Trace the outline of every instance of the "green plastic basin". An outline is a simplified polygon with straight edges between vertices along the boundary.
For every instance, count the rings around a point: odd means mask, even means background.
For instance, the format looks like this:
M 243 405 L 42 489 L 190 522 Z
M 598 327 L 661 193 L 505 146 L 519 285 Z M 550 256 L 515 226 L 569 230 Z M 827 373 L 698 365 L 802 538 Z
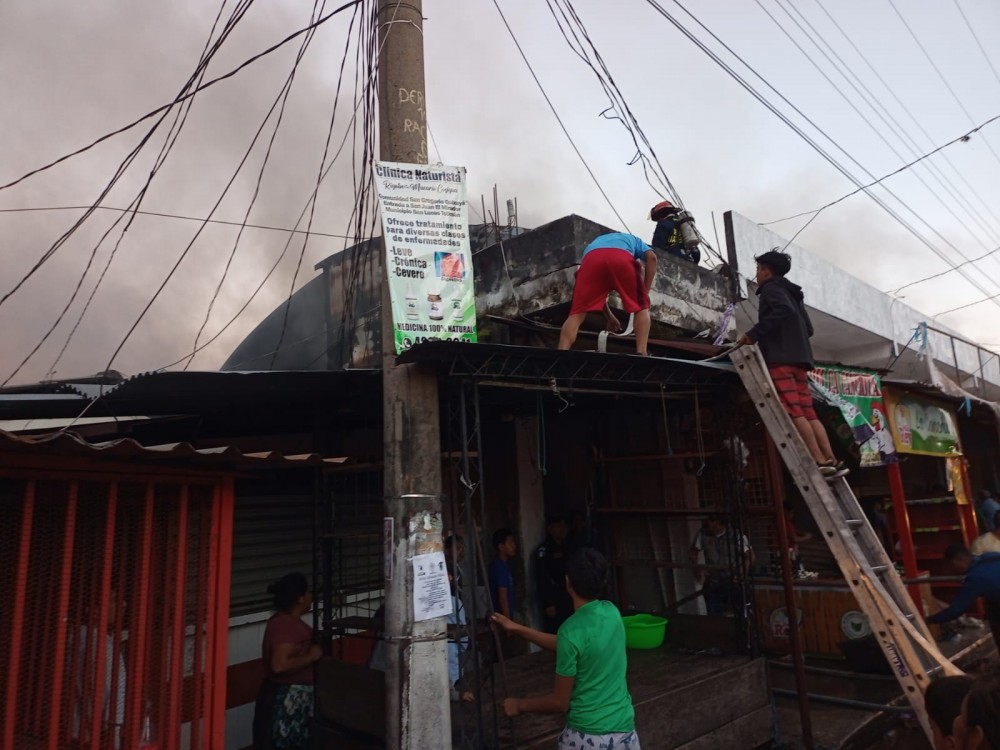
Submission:
M 623 616 L 622 620 L 625 628 L 626 646 L 633 649 L 654 649 L 659 647 L 663 644 L 667 619 L 658 616 L 646 614 L 636 614 L 638 615 Z

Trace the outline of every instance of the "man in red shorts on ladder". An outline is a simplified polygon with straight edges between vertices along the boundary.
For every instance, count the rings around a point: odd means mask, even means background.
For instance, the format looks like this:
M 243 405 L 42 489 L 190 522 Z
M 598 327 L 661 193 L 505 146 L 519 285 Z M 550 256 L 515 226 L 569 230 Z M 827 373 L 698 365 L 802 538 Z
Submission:
M 588 312 L 603 311 L 610 332 L 620 331 L 620 324 L 611 311 L 607 298 L 611 291 L 617 291 L 626 313 L 633 314 L 637 354 L 646 355 L 650 328 L 649 291 L 656 272 L 657 258 L 650 246 L 634 235 L 616 232 L 599 236 L 585 248 L 576 279 L 570 314 L 562 326 L 558 348 L 562 350 L 570 349 Z
M 813 356 L 809 339 L 813 333 L 813 328 L 805 307 L 802 288 L 784 278 L 791 267 L 790 255 L 774 249 L 757 257 L 756 279 L 758 286 L 756 292 L 759 297 L 758 323 L 737 340 L 739 345 L 758 344 L 784 408 L 792 419 L 824 477 L 833 478 L 847 474 L 848 470 L 835 458 L 825 429 L 816 416 L 806 374 L 813 366 Z

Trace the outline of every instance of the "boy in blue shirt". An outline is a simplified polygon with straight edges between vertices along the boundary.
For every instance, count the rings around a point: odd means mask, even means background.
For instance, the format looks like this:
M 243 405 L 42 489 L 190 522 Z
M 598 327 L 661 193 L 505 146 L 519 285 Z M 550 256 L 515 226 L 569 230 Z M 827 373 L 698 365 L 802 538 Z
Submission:
M 515 602 L 514 581 L 509 562 L 517 552 L 516 538 L 510 528 L 501 528 L 494 532 L 492 540 L 496 557 L 491 564 L 489 570 L 489 585 L 494 611 L 502 614 L 509 619 L 513 619 L 515 611 Z

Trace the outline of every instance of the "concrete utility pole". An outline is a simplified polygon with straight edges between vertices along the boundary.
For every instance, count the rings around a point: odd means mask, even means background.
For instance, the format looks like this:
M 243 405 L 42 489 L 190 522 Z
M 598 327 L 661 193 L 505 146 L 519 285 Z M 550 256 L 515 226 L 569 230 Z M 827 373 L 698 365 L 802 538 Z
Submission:
M 394 337 L 387 276 L 384 271 L 382 288 L 383 418 L 385 514 L 394 519 L 393 572 L 386 584 L 384 634 L 387 640 L 386 705 L 386 747 L 390 750 L 421 750 L 451 747 L 450 697 L 445 638 L 446 618 L 413 622 L 413 577 L 409 557 L 440 543 L 441 446 L 437 374 L 426 365 L 395 365 Z M 379 47 L 378 72 L 379 77 L 380 157 L 385 161 L 427 164 L 427 154 L 422 17 L 422 0 L 378 0 Z M 436 520 L 435 531 L 424 536 L 419 545 L 410 530 L 411 518 Z

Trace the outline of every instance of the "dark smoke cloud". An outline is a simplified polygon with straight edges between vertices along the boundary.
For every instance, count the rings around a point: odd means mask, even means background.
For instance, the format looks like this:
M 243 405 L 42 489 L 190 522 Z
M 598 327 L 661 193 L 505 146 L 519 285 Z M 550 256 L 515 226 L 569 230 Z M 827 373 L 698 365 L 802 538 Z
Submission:
M 123 4 L 112 2 L 42 4 L 26 2 L 4 3 L 0 84 L 7 105 L 0 114 L 4 151 L 1 180 L 5 182 L 170 100 L 193 70 L 218 8 L 208 3 Z M 228 181 L 292 66 L 295 42 L 239 75 L 198 96 L 175 149 L 146 197 L 144 209 L 205 217 Z M 290 228 L 314 188 L 346 32 L 347 14 L 321 28 L 299 71 L 250 222 Z M 58 367 L 58 377 L 100 370 L 198 228 L 198 223 L 140 216 L 132 225 L 90 310 Z M 174 277 L 112 366 L 131 373 L 162 366 L 190 350 L 238 229 L 209 224 Z M 0 371 L 5 377 L 49 328 L 71 293 L 95 243 L 118 215 L 100 211 L 0 311 L 4 334 L 0 343 Z M 84 205 L 92 201 L 117 164 L 146 131 L 140 126 L 89 152 L 0 194 L 0 207 Z M 0 214 L 0 288 L 7 291 L 81 212 Z M 239 309 L 285 246 L 286 233 L 248 229 L 206 332 L 211 335 Z M 212 66 L 209 75 L 222 73 L 305 24 L 311 7 L 257 3 Z M 235 325 L 195 362 L 198 367 L 216 367 L 253 326 L 285 297 L 303 242 L 298 234 L 272 280 Z M 314 229 L 344 235 L 353 195 L 349 149 L 323 187 Z M 105 242 L 68 318 L 16 380 L 45 377 L 114 243 Z M 269 134 L 267 128 L 243 172 L 216 213 L 217 218 L 240 221 L 249 202 Z M 127 205 L 148 172 L 166 132 L 152 140 L 154 146 L 104 202 L 113 206 Z M 314 237 L 309 242 L 298 284 L 312 279 L 314 262 L 344 247 L 342 240 Z M 348 65 L 352 80 L 342 101 L 335 146 L 352 112 L 353 66 Z
M 1 183 L 169 101 L 193 69 L 218 7 L 207 0 L 146 3 L 5 0 L 0 15 Z M 771 220 L 824 204 L 853 188 L 658 18 L 630 9 L 627 25 L 617 4 L 577 3 L 614 75 L 705 235 L 713 239 L 712 211 L 721 230 L 723 210 L 733 209 L 755 220 Z M 517 196 L 521 225 L 536 226 L 573 212 L 612 226 L 620 225 L 564 137 L 490 4 L 456 0 L 426 0 L 427 113 L 442 160 L 469 168 L 473 222 L 479 220 L 479 197 L 498 185 L 503 219 L 505 198 Z M 214 203 L 289 71 L 297 44 L 293 44 L 198 98 L 177 148 L 146 199 L 149 209 L 204 217 Z M 627 227 L 644 237 L 653 229 L 644 217 L 658 195 L 645 183 L 631 143 L 618 123 L 598 117 L 606 103 L 596 81 L 565 46 L 543 4 L 502 2 L 548 93 Z M 251 222 L 291 227 L 314 185 L 346 31 L 347 14 L 321 29 L 300 72 Z M 64 377 L 99 370 L 195 231 L 197 224 L 141 216 L 132 227 L 101 291 L 57 370 Z M 862 195 L 822 214 L 796 241 L 881 289 L 892 289 L 945 266 Z M 189 352 L 237 230 L 210 225 L 113 366 L 129 373 L 161 366 Z M 115 216 L 104 211 L 0 310 L 0 372 L 5 378 L 51 324 L 76 282 L 90 249 Z M 709 22 L 732 39 L 798 100 L 881 174 L 899 165 L 865 141 L 784 53 L 767 50 L 773 35 L 739 4 L 727 0 L 704 11 Z M 141 136 L 139 128 L 0 195 L 0 207 L 86 204 L 92 200 L 117 163 Z M 54 213 L 0 214 L 0 292 L 7 291 L 78 214 Z M 218 75 L 306 23 L 311 2 L 258 2 L 211 69 Z M 238 310 L 281 250 L 287 235 L 248 229 L 207 331 L 213 333 Z M 194 362 L 197 368 L 215 368 L 286 295 L 302 240 L 297 238 L 271 283 L 232 328 Z M 345 157 L 322 189 L 316 230 L 344 234 L 354 193 L 349 160 Z M 906 302 L 930 314 L 982 296 L 954 275 L 907 290 Z M 905 175 L 893 184 L 970 256 L 978 246 Z M 997 309 L 989 304 L 944 319 L 980 340 L 996 340 Z M 216 215 L 229 220 L 242 218 L 262 154 L 262 144 Z M 56 334 L 17 378 L 22 381 L 44 377 L 82 303 L 79 299 Z M 927 123 L 943 141 L 961 131 L 953 122 L 936 127 L 942 109 L 924 95 L 922 79 L 917 90 L 900 92 L 918 108 L 928 99 Z M 313 263 L 343 248 L 343 240 L 315 238 L 309 242 L 299 284 L 314 278 Z M 112 206 L 128 202 L 151 165 L 151 153 L 107 202 Z M 976 140 L 955 155 L 964 171 L 986 161 Z M 805 219 L 774 227 L 789 238 Z M 983 264 L 981 274 L 1000 279 L 1000 267 Z M 353 90 L 354 70 L 348 65 L 348 97 Z M 84 299 L 97 277 L 93 271 L 84 286 Z M 110 244 L 95 259 L 102 268 Z M 342 135 L 350 107 L 336 129 Z

